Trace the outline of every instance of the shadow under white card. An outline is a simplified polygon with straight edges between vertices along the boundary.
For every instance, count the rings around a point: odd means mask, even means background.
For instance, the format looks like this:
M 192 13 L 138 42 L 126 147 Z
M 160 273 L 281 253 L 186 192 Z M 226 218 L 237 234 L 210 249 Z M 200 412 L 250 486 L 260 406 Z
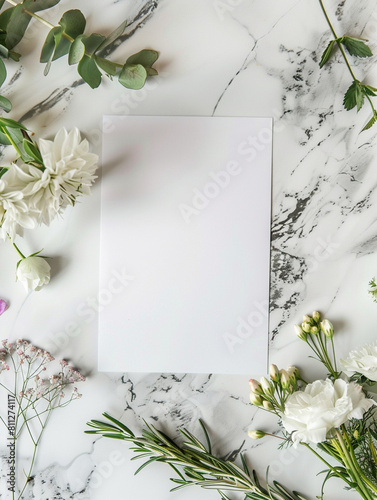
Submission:
M 263 373 L 267 370 L 271 191 L 272 119 L 265 118 L 106 116 L 106 131 L 103 136 L 103 156 L 99 314 L 99 371 L 109 371 L 247 374 Z

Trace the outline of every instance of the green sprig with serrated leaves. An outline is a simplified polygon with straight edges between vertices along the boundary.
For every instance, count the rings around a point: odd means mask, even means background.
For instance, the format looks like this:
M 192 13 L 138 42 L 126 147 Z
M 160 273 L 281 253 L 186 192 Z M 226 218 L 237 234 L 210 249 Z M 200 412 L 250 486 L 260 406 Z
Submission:
M 275 480 L 272 485 L 268 483 L 268 471 L 266 481 L 266 486 L 262 486 L 255 471 L 250 472 L 244 457 L 241 454 L 242 468 L 230 461 L 221 459 L 213 455 L 209 435 L 202 421 L 199 421 L 205 436 L 206 446 L 186 429 L 181 429 L 180 432 L 184 439 L 183 445 L 179 445 L 162 432 L 157 430 L 154 426 L 146 424 L 141 436 L 137 436 L 126 426 L 118 420 L 104 412 L 103 416 L 109 421 L 107 422 L 93 420 L 87 423 L 92 429 L 84 432 L 109 438 L 123 440 L 133 444 L 132 450 L 138 455 L 131 460 L 141 458 L 146 460 L 135 473 L 136 474 L 149 464 L 160 462 L 168 464 L 178 476 L 170 480 L 177 485 L 170 491 L 176 490 L 189 486 L 198 486 L 205 489 L 217 490 L 222 500 L 230 500 L 225 491 L 235 491 L 244 494 L 246 499 L 259 500 L 307 500 L 304 496 L 296 492 L 291 493 Z
M 319 0 L 323 12 L 334 37 L 334 39 L 330 41 L 322 55 L 320 63 L 320 69 L 328 62 L 335 52 L 336 47 L 338 47 L 344 59 L 353 80 L 351 85 L 346 92 L 344 98 L 343 103 L 346 110 L 350 110 L 356 107 L 357 113 L 362 108 L 366 99 L 369 103 L 372 109 L 372 116 L 362 130 L 362 132 L 372 127 L 377 121 L 377 111 L 374 107 L 371 98 L 377 96 L 377 88 L 371 86 L 363 83 L 356 77 L 348 60 L 345 50 L 346 49 L 349 55 L 361 58 L 372 57 L 372 52 L 365 42 L 368 40 L 347 36 L 338 37 L 333 27 L 325 8 L 322 0 Z
M 0 9 L 7 2 L 13 6 L 0 12 L 0 87 L 5 80 L 7 73 L 5 64 L 3 59 L 19 60 L 20 54 L 13 50 L 23 38 L 32 18 L 50 28 L 41 51 L 40 62 L 47 64 L 43 74 L 47 75 L 53 61 L 67 55 L 69 65 L 77 65 L 78 73 L 90 87 L 97 88 L 101 83 L 103 74 L 112 79 L 116 76 L 122 85 L 130 89 L 139 89 L 143 87 L 148 76 L 158 75 L 157 70 L 153 66 L 159 55 L 157 51 L 146 49 L 132 55 L 122 64 L 108 60 L 102 53 L 123 34 L 128 24 L 126 20 L 107 37 L 96 33 L 85 34 L 86 20 L 81 11 L 77 9 L 70 10 L 64 13 L 56 26 L 35 13 L 47 9 L 59 4 L 60 0 L 24 0 L 18 3 L 13 0 L 0 0 Z M 0 96 L 0 107 L 8 113 L 11 109 L 11 102 L 5 96 Z

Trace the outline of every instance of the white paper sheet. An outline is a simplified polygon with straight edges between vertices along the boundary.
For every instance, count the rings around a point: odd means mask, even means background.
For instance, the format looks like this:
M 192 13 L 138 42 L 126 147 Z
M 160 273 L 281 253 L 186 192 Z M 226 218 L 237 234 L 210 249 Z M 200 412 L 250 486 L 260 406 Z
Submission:
M 99 311 L 99 370 L 108 371 L 247 374 L 264 373 L 267 369 L 271 188 L 272 120 L 268 118 L 105 116 L 104 120 Z

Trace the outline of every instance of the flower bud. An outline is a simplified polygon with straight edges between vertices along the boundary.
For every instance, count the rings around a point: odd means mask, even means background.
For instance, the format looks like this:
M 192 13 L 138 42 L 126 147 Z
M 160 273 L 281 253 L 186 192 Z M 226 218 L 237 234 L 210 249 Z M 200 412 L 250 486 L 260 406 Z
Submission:
M 274 388 L 270 382 L 264 377 L 262 377 L 260 381 L 264 394 L 268 396 L 272 396 L 274 393 Z
M 262 431 L 258 430 L 252 430 L 248 432 L 248 436 L 252 439 L 260 439 L 264 437 L 265 437 L 266 434 Z
M 334 329 L 332 324 L 329 320 L 325 319 L 320 323 L 320 325 L 322 330 L 325 336 L 329 338 L 332 338 L 334 333 Z
M 310 333 L 311 327 L 310 323 L 309 322 L 305 322 L 300 326 L 302 326 L 302 330 L 306 333 Z
M 314 311 L 312 315 L 314 321 L 318 323 L 319 322 L 320 322 L 321 317 L 319 312 L 318 311 Z
M 298 337 L 299 338 L 302 340 L 306 341 L 307 339 L 307 335 L 299 325 L 294 325 L 295 330 Z
M 26 290 L 33 290 L 38 291 L 44 286 L 49 283 L 50 279 L 50 272 L 51 268 L 47 261 L 41 257 L 37 256 L 30 256 L 20 260 L 17 268 L 16 277 L 17 281 L 22 282 Z
M 287 371 L 290 377 L 295 380 L 299 378 L 300 378 L 300 374 L 298 368 L 294 366 L 289 366 L 287 369 Z
M 261 406 L 263 405 L 263 401 L 261 397 L 262 396 L 257 395 L 253 392 L 251 392 L 250 395 L 250 400 L 251 404 L 255 405 L 256 406 Z
M 318 326 L 312 326 L 310 330 L 310 333 L 314 335 L 317 335 L 319 333 L 319 329 Z
M 254 380 L 255 379 L 250 379 L 249 382 L 250 390 L 254 393 L 258 394 L 262 394 L 262 389 L 258 381 Z
M 306 323 L 312 324 L 313 320 L 312 319 L 309 315 L 304 315 L 303 318 L 303 322 Z
M 269 369 L 269 373 L 270 377 L 273 381 L 278 381 L 279 375 L 279 371 L 278 367 L 274 364 L 271 364 Z
M 266 410 L 271 411 L 275 408 L 274 407 L 270 401 L 264 400 L 263 403 L 263 408 Z
M 287 389 L 289 386 L 291 382 L 289 373 L 285 370 L 284 369 L 280 370 L 281 386 L 284 388 L 282 389 Z

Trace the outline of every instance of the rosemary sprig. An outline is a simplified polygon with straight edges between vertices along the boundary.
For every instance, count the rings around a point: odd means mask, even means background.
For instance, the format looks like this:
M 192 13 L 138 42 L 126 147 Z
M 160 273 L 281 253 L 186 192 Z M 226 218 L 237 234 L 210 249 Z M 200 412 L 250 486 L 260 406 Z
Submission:
M 245 497 L 254 500 L 308 500 L 296 491 L 291 493 L 275 480 L 272 485 L 268 483 L 268 470 L 266 476 L 266 486 L 262 486 L 255 471 L 250 472 L 244 457 L 241 454 L 242 468 L 232 462 L 215 457 L 212 453 L 210 438 L 202 420 L 200 423 L 205 436 L 206 446 L 185 428 L 180 431 L 185 441 L 180 446 L 162 432 L 157 430 L 154 426 L 146 424 L 146 428 L 142 432 L 142 436 L 135 436 L 131 430 L 118 420 L 104 412 L 103 416 L 111 422 L 93 420 L 87 423 L 93 429 L 85 431 L 86 433 L 101 435 L 107 438 L 120 439 L 131 443 L 135 446 L 130 448 L 138 455 L 132 459 L 142 458 L 147 460 L 137 469 L 135 474 L 151 463 L 158 462 L 167 463 L 178 476 L 170 480 L 177 485 L 170 491 L 177 490 L 187 486 L 198 486 L 205 489 L 213 489 L 218 491 L 222 500 L 230 500 L 225 491 L 237 491 L 243 493 Z

